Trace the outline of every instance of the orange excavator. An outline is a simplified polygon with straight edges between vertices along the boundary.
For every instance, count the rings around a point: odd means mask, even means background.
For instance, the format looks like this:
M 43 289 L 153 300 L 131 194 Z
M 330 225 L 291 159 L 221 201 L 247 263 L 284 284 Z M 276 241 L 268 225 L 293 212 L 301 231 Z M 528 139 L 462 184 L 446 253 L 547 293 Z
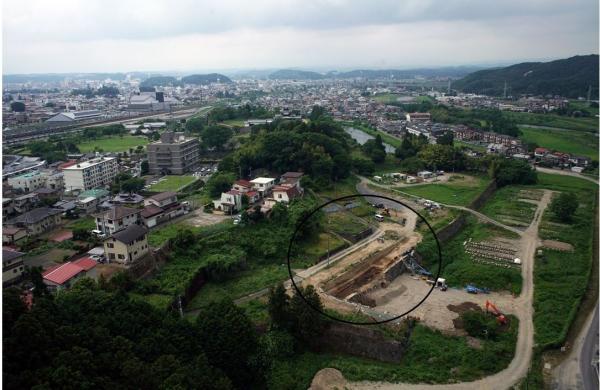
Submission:
M 495 305 L 488 300 L 486 300 L 486 312 L 490 312 L 490 308 L 491 308 L 491 312 L 496 318 L 498 323 L 503 325 L 507 323 L 507 319 L 506 318 L 498 309 Z

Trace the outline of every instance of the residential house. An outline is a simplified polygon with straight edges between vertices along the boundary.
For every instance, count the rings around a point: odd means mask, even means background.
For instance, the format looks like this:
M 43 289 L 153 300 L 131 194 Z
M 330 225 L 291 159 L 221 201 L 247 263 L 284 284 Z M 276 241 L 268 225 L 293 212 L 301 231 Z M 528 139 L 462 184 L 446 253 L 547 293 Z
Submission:
M 417 176 L 423 179 L 428 179 L 434 177 L 435 175 L 433 172 L 429 171 L 421 171 L 417 173 Z
M 11 216 L 15 213 L 14 204 L 14 199 L 10 198 L 5 198 L 3 197 L 2 201 L 3 205 L 2 212 L 2 219 L 4 223 L 10 216 Z
M 301 185 L 301 179 L 303 175 L 303 173 L 299 172 L 286 172 L 281 176 L 280 181 L 280 185 L 288 186 L 293 186 L 297 188 L 300 193 L 303 193 L 304 191 Z
M 575 166 L 582 167 L 586 167 L 591 163 L 591 159 L 589 157 L 581 156 L 570 156 L 568 160 L 569 162 Z
M 14 245 L 18 243 L 22 239 L 27 238 L 27 230 L 22 228 L 4 226 L 2 229 L 2 241 L 3 245 Z
M 57 292 L 70 287 L 78 280 L 84 277 L 89 277 L 95 280 L 97 279 L 96 261 L 88 257 L 84 257 L 74 261 L 61 264 L 48 269 L 42 273 L 44 283 L 50 291 L 54 291 Z
M 232 187 L 232 189 L 244 194 L 248 192 L 252 191 L 253 186 L 251 182 L 247 180 L 241 179 L 236 181 L 235 181 Z
M 23 213 L 31 210 L 38 205 L 40 201 L 39 196 L 35 193 L 31 193 L 24 195 L 20 196 L 13 199 L 13 203 L 14 211 L 18 213 Z
M 254 190 L 255 190 L 263 197 L 267 194 L 274 185 L 276 179 L 272 178 L 264 177 L 259 177 L 250 181 L 252 184 Z
M 96 229 L 106 235 L 109 235 L 133 225 L 137 225 L 141 224 L 140 214 L 142 209 L 138 209 L 121 206 L 114 206 L 114 207 L 102 213 L 95 215 Z
M 39 188 L 44 188 L 46 180 L 44 175 L 39 171 L 30 171 L 17 176 L 9 177 L 7 180 L 8 185 L 12 188 L 26 193 L 31 192 Z
M 228 214 L 232 214 L 242 208 L 242 196 L 243 194 L 238 191 L 234 190 L 230 190 L 221 194 L 221 199 L 213 201 L 214 208 L 217 210 L 222 211 Z
M 141 206 L 144 202 L 144 197 L 138 194 L 132 193 L 118 193 L 112 200 L 112 205 L 122 205 L 133 206 L 133 207 L 137 206 Z
M 147 240 L 147 229 L 136 224 L 132 224 L 125 228 L 112 234 L 111 236 L 104 240 L 104 247 L 105 255 L 109 262 L 116 262 L 124 264 L 130 264 L 149 253 L 149 248 Z
M 98 188 L 84 191 L 79 194 L 76 201 L 76 207 L 86 213 L 90 213 L 96 211 L 101 204 L 109 199 L 110 194 L 109 190 Z
M 409 122 L 426 122 L 431 120 L 431 114 L 429 113 L 423 113 L 416 112 L 412 113 L 407 113 L 406 116 L 406 121 Z
M 534 149 L 534 155 L 536 158 L 540 158 L 543 157 L 550 152 L 549 151 L 549 150 L 545 148 L 539 147 Z
M 17 282 L 21 280 L 25 269 L 23 259 L 24 253 L 16 251 L 4 249 L 2 251 L 3 275 L 3 286 L 10 285 Z
M 24 228 L 29 236 L 38 235 L 51 230 L 60 224 L 62 211 L 63 210 L 45 207 L 41 207 L 32 210 L 26 213 L 16 217 L 6 223 L 11 227 Z
M 275 201 L 279 203 L 279 202 L 288 203 L 294 199 L 301 196 L 301 193 L 296 186 L 285 186 L 281 185 L 273 188 L 272 197 Z
M 177 202 L 177 192 L 163 192 L 150 196 L 144 200 L 144 206 L 153 205 L 159 207 L 165 207 L 172 204 Z

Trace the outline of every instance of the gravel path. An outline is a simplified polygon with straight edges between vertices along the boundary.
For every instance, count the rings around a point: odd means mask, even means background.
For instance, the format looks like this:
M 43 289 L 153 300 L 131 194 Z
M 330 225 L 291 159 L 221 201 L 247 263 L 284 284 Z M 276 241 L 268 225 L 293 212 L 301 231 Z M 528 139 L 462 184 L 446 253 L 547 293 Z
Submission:
M 536 248 L 541 244 L 538 235 L 539 225 L 544 211 L 551 199 L 551 191 L 545 190 L 543 196 L 539 203 L 532 222 L 525 231 L 521 232 L 520 249 L 524 260 L 522 266 L 523 286 L 521 295 L 515 301 L 515 313 L 519 319 L 519 328 L 517 344 L 514 358 L 506 369 L 495 374 L 476 381 L 463 383 L 436 385 L 377 382 L 368 382 L 368 381 L 349 383 L 346 388 L 353 389 L 424 389 L 428 390 L 437 389 L 459 390 L 466 389 L 504 389 L 509 388 L 517 383 L 527 374 L 532 356 L 534 340 L 533 313 L 533 268 Z

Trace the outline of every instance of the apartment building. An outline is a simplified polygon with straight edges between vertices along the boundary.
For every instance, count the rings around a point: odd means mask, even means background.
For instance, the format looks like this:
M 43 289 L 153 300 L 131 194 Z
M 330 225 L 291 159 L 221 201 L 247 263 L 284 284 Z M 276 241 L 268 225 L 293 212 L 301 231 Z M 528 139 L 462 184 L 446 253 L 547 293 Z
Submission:
M 118 165 L 116 157 L 98 157 L 93 159 L 75 164 L 67 167 L 63 169 L 65 188 L 66 191 L 80 190 L 84 191 L 90 189 L 106 187 L 112 182 L 118 173 Z
M 150 174 L 171 174 L 180 175 L 195 170 L 199 162 L 200 148 L 199 140 L 196 138 L 185 137 L 183 132 L 166 132 L 161 135 L 161 139 L 147 146 L 149 169 Z
M 63 175 L 61 172 L 49 171 L 31 171 L 20 175 L 7 178 L 7 183 L 11 188 L 25 192 L 32 192 L 38 189 L 43 188 L 54 189 L 58 190 L 62 189 L 64 184 Z

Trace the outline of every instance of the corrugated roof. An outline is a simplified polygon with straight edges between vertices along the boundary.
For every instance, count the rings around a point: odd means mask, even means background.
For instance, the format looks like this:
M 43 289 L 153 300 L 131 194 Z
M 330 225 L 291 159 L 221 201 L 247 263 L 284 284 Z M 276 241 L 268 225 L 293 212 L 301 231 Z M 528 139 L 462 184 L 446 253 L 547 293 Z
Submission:
M 61 285 L 75 276 L 84 271 L 83 267 L 73 263 L 69 262 L 49 269 L 43 272 L 43 278 L 51 282 Z
M 79 266 L 85 270 L 86 271 L 88 271 L 93 268 L 97 265 L 97 262 L 89 257 L 84 257 L 72 262 L 75 264 Z

